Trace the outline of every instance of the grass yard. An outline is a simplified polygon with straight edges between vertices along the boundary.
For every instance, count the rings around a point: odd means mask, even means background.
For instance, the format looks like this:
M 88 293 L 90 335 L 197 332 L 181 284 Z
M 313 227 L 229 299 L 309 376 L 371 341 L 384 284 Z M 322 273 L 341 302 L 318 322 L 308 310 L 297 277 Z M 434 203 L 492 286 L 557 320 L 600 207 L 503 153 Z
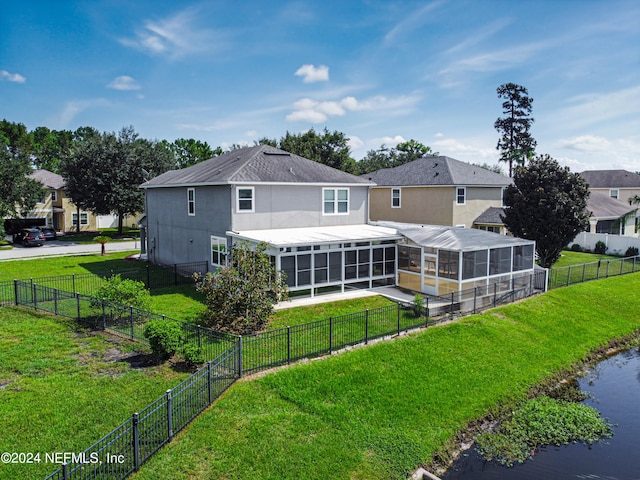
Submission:
M 46 257 L 42 258 L 0 262 L 0 281 L 10 281 L 16 279 L 25 279 L 58 275 L 85 274 L 90 273 L 98 275 L 110 273 L 111 270 L 116 271 L 130 269 L 135 264 L 124 257 L 140 252 L 134 251 L 125 252 L 107 252 L 106 257 L 97 254 L 74 256 Z
M 72 321 L 61 318 L 36 314 L 25 309 L 0 307 L 0 350 L 2 357 L 0 364 L 0 452 L 41 452 L 43 460 L 45 452 L 81 452 L 142 408 L 187 377 L 188 373 L 174 371 L 170 366 L 148 366 L 148 357 L 135 350 L 141 347 L 128 341 L 85 330 Z M 38 464 L 0 464 L 0 479 L 30 479 L 43 478 L 60 466 L 46 463 Z
M 444 452 L 446 446 L 468 423 L 524 396 L 535 385 L 583 359 L 592 350 L 608 344 L 609 340 L 632 334 L 640 329 L 636 305 L 640 273 L 564 288 L 396 340 L 305 363 L 237 383 L 220 400 L 163 449 L 133 477 L 137 480 L 164 478 L 181 479 L 206 478 L 245 479 L 405 479 L 411 470 Z
M 567 250 L 563 250 L 559 259 L 551 268 L 559 268 L 574 265 L 583 265 L 581 264 L 596 262 L 603 259 L 619 259 L 620 257 L 601 254 L 578 252 Z

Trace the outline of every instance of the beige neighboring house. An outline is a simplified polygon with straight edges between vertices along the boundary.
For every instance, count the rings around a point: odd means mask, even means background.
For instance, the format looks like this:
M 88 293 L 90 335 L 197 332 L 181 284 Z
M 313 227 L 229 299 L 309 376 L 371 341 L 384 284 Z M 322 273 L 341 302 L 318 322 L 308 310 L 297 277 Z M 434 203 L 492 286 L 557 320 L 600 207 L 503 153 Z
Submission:
M 626 236 L 637 237 L 636 226 L 638 210 L 637 206 L 626 203 L 611 197 L 604 193 L 596 191 L 592 191 L 588 200 L 587 209 L 591 212 L 589 233 L 603 233 L 613 235 L 622 235 Z
M 637 195 L 640 196 L 640 175 L 624 170 L 595 170 L 581 172 L 579 175 L 587 181 L 591 192 L 599 192 L 625 203 L 629 204 L 631 198 Z
M 45 219 L 45 224 L 53 228 L 59 232 L 67 232 L 76 231 L 76 227 L 78 220 L 78 212 L 76 207 L 71 200 L 65 195 L 64 188 L 64 179 L 59 175 L 44 169 L 40 169 L 34 171 L 29 177 L 37 180 L 44 185 L 47 193 L 43 199 L 37 203 L 33 210 L 28 214 L 28 218 L 39 219 Z M 79 214 L 80 228 L 81 231 L 97 231 L 97 217 L 90 212 L 81 210 Z
M 370 220 L 375 221 L 389 221 L 483 229 L 505 234 L 502 222 L 495 222 L 498 211 L 503 205 L 503 191 L 511 182 L 511 178 L 474 165 L 444 156 L 427 156 L 397 167 L 375 171 L 361 176 L 377 184 L 370 189 Z

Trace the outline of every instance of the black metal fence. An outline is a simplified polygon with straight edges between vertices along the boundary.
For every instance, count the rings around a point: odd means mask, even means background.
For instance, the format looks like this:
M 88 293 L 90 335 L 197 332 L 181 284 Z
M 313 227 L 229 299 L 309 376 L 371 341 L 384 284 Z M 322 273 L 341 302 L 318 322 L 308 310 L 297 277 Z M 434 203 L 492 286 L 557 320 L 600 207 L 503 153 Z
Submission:
M 549 288 L 556 288 L 593 280 L 632 273 L 640 271 L 640 256 L 605 259 L 594 262 L 551 269 L 549 277 Z
M 45 480 L 98 479 L 123 479 L 136 470 L 201 412 L 210 405 L 227 389 L 236 381 L 239 375 L 239 365 L 238 344 L 235 344 L 216 359 L 209 362 L 203 367 L 141 411 L 136 413 L 115 429 L 55 472 L 48 476 Z

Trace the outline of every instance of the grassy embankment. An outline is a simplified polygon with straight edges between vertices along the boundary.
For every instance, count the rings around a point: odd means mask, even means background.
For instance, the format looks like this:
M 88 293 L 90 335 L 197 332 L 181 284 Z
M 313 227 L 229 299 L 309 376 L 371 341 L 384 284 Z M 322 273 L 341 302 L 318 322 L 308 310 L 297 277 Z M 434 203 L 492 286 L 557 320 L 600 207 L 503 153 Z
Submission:
M 162 366 L 150 366 L 145 362 L 148 356 L 135 356 L 140 345 L 84 330 L 73 322 L 62 318 L 42 315 L 23 309 L 0 307 L 0 426 L 0 452 L 22 452 L 41 453 L 41 463 L 24 465 L 0 464 L 0 479 L 30 479 L 43 478 L 60 466 L 45 462 L 45 452 L 81 452 L 119 425 L 134 412 L 139 410 L 179 383 L 188 373 L 174 371 L 168 363 Z M 134 368 L 133 363 L 142 361 L 140 368 Z
M 640 287 L 640 273 L 568 287 L 403 338 L 355 350 L 318 361 L 304 363 L 237 384 L 168 446 L 163 449 L 135 476 L 135 480 L 163 478 L 290 479 L 376 479 L 405 478 L 412 469 L 444 452 L 457 433 L 475 419 L 524 396 L 536 385 L 586 357 L 589 352 L 640 329 L 637 292 Z

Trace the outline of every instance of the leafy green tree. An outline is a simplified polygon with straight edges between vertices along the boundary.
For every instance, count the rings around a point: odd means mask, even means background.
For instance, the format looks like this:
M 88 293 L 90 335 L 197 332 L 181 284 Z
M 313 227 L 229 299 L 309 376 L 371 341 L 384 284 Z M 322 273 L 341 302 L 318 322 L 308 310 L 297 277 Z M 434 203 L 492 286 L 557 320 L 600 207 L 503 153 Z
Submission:
M 496 120 L 494 127 L 501 135 L 496 148 L 501 152 L 499 160 L 508 163 L 510 178 L 513 172 L 513 164 L 524 165 L 525 161 L 533 157 L 535 148 L 537 143 L 530 133 L 530 128 L 534 120 L 531 116 L 533 99 L 528 96 L 528 92 L 525 87 L 513 83 L 501 84 L 497 89 L 498 97 L 504 99 L 502 105 L 504 117 Z
M 60 169 L 61 161 L 68 153 L 73 141 L 73 132 L 68 130 L 55 131 L 41 126 L 30 132 L 32 140 L 33 150 L 33 163 L 36 168 L 43 169 L 60 174 Z
M 214 329 L 243 335 L 263 330 L 268 324 L 270 316 L 273 312 L 273 304 L 277 301 L 286 299 L 288 294 L 287 287 L 283 273 L 276 270 L 265 251 L 268 245 L 262 242 L 254 250 L 245 242 L 232 247 L 230 263 L 214 273 L 209 273 L 203 277 L 197 277 L 197 290 L 205 295 L 207 310 L 203 313 L 202 320 L 204 324 Z
M 495 173 L 501 174 L 503 175 L 504 173 L 500 165 L 494 165 L 485 162 L 481 163 L 471 163 L 471 165 L 479 166 L 480 167 L 486 170 L 487 170 L 491 171 Z
M 25 215 L 33 209 L 38 200 L 44 196 L 44 189 L 41 183 L 27 176 L 32 173 L 31 160 L 31 153 L 32 149 L 29 136 L 24 125 L 3 120 L 0 124 L 0 219 L 5 218 Z M 4 234 L 4 222 L 0 222 L 0 233 Z
M 384 144 L 377 150 L 370 150 L 363 159 L 358 162 L 358 166 L 361 174 L 365 174 L 385 168 L 391 168 L 408 163 L 425 156 L 436 156 L 440 154 L 433 152 L 431 148 L 413 139 L 400 143 L 394 148 L 387 148 Z
M 297 134 L 292 134 L 288 132 L 280 139 L 278 147 L 279 148 L 293 154 L 309 159 L 352 174 L 358 174 L 358 167 L 357 163 L 350 155 L 350 148 L 348 144 L 348 139 L 345 134 L 337 131 L 331 132 L 330 133 L 326 127 L 321 134 L 316 133 L 313 128 L 303 133 Z
M 182 169 L 196 164 L 214 157 L 223 153 L 222 149 L 219 147 L 212 149 L 207 142 L 203 142 L 199 140 L 179 138 L 174 141 L 172 145 L 176 161 L 176 165 L 175 168 Z
M 519 166 L 515 168 L 513 183 L 505 189 L 504 198 L 505 210 L 503 221 L 508 230 L 515 236 L 535 241 L 539 264 L 548 269 L 560 256 L 561 251 L 579 233 L 588 228 L 590 213 L 587 209 L 587 202 L 589 195 L 588 185 L 579 174 L 571 173 L 568 167 L 562 167 L 551 156 L 545 155 L 532 159 L 527 166 Z

